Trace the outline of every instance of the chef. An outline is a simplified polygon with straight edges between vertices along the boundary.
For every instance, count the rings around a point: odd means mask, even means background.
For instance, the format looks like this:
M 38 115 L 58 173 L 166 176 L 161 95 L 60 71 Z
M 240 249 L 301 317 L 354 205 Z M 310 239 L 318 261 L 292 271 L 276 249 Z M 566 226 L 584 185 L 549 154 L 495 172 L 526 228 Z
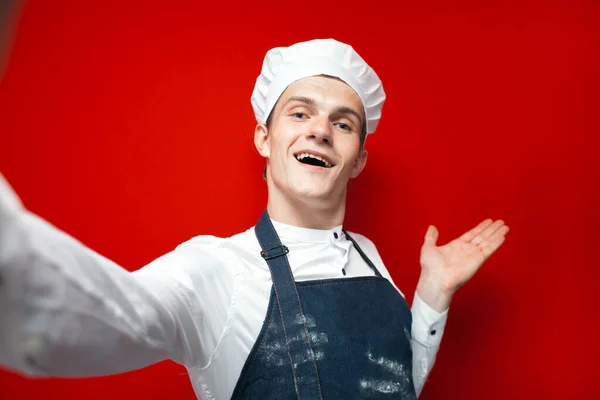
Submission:
M 367 160 L 364 140 L 377 129 L 385 96 L 380 78 L 350 46 L 331 39 L 308 41 L 268 51 L 251 98 L 257 122 L 254 137 L 255 148 L 264 159 L 269 202 L 254 228 L 228 238 L 197 236 L 137 271 L 130 273 L 25 209 L 6 181 L 0 177 L 0 365 L 33 376 L 97 376 L 134 370 L 169 358 L 186 367 L 198 399 L 414 399 L 419 395 L 436 358 L 452 296 L 502 244 L 509 229 L 502 220 L 486 220 L 448 244 L 437 246 L 438 230 L 430 225 L 421 250 L 421 274 L 411 308 L 395 285 L 374 244 L 367 237 L 343 229 L 348 181 L 360 174 Z

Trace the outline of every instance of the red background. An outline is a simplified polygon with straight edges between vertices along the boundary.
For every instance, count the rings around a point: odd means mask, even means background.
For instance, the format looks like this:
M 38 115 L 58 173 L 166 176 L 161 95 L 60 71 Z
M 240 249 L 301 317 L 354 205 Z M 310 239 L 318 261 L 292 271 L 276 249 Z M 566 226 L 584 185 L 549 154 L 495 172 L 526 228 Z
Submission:
M 505 219 L 511 230 L 504 245 L 454 298 L 438 360 L 421 399 L 598 399 L 599 354 L 597 297 L 600 290 L 598 251 L 600 179 L 598 134 L 600 130 L 600 3 L 596 1 L 545 2 L 417 1 L 314 3 L 99 1 L 95 2 L 30 0 L 24 9 L 0 90 L 0 168 L 30 209 L 130 270 L 137 269 L 190 237 L 203 234 L 229 236 L 253 226 L 266 202 L 266 188 L 261 177 L 263 162 L 251 143 L 254 123 L 249 97 L 267 49 L 313 38 L 333 37 L 353 45 L 381 76 L 388 96 L 379 130 L 368 139 L 369 162 L 363 174 L 352 184 L 345 227 L 369 236 L 376 243 L 397 284 L 411 298 L 419 273 L 418 254 L 428 223 L 438 226 L 444 244 L 488 217 Z M 135 372 L 104 378 L 32 380 L 0 370 L 0 398 L 9 399 L 195 398 L 184 368 L 167 362 Z

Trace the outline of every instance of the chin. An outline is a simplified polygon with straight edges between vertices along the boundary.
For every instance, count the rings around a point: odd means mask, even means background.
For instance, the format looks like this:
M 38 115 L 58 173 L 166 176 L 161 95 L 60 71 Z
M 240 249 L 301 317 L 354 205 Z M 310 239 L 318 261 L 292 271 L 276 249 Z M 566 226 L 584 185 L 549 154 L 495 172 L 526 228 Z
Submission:
M 279 182 L 272 180 L 273 189 L 289 199 L 292 202 L 309 202 L 314 204 L 316 202 L 331 202 L 336 196 L 339 200 L 339 192 L 336 187 L 330 179 L 314 179 L 301 175 L 288 176 Z
M 326 187 L 302 185 L 294 187 L 292 191 L 298 199 L 313 200 L 329 200 L 334 196 L 334 192 L 332 188 Z

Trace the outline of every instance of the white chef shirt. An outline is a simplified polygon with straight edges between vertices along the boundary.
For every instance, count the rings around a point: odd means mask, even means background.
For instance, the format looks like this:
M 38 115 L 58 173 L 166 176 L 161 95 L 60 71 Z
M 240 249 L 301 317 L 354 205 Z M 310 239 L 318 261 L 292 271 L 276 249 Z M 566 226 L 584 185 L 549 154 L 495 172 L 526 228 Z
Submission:
M 131 273 L 95 252 L 9 199 L 13 194 L 0 179 L 0 318 L 2 322 L 0 337 L 0 364 L 31 375 L 60 376 L 91 376 L 112 374 L 139 368 L 168 358 L 185 366 L 196 394 L 199 399 L 229 399 L 248 355 L 258 336 L 266 315 L 271 286 L 271 276 L 267 265 L 260 255 L 260 247 L 253 228 L 229 238 L 197 236 L 139 270 Z M 272 221 L 281 240 L 289 249 L 288 259 L 296 281 L 375 275 L 342 232 L 342 226 L 327 230 L 301 228 Z M 416 389 L 419 394 L 434 363 L 446 322 L 447 312 L 439 313 L 429 307 L 415 294 L 412 307 L 413 323 L 412 329 L 413 375 Z M 373 243 L 362 235 L 349 232 L 385 278 L 392 280 Z

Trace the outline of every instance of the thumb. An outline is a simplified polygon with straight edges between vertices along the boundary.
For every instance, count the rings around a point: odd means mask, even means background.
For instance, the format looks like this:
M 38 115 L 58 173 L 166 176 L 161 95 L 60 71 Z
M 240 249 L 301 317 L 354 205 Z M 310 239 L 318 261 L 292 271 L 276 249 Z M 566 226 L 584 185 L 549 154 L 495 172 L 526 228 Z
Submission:
M 425 241 L 424 245 L 426 245 L 435 246 L 438 238 L 439 237 L 439 233 L 436 227 L 432 225 L 429 225 L 425 235 Z

